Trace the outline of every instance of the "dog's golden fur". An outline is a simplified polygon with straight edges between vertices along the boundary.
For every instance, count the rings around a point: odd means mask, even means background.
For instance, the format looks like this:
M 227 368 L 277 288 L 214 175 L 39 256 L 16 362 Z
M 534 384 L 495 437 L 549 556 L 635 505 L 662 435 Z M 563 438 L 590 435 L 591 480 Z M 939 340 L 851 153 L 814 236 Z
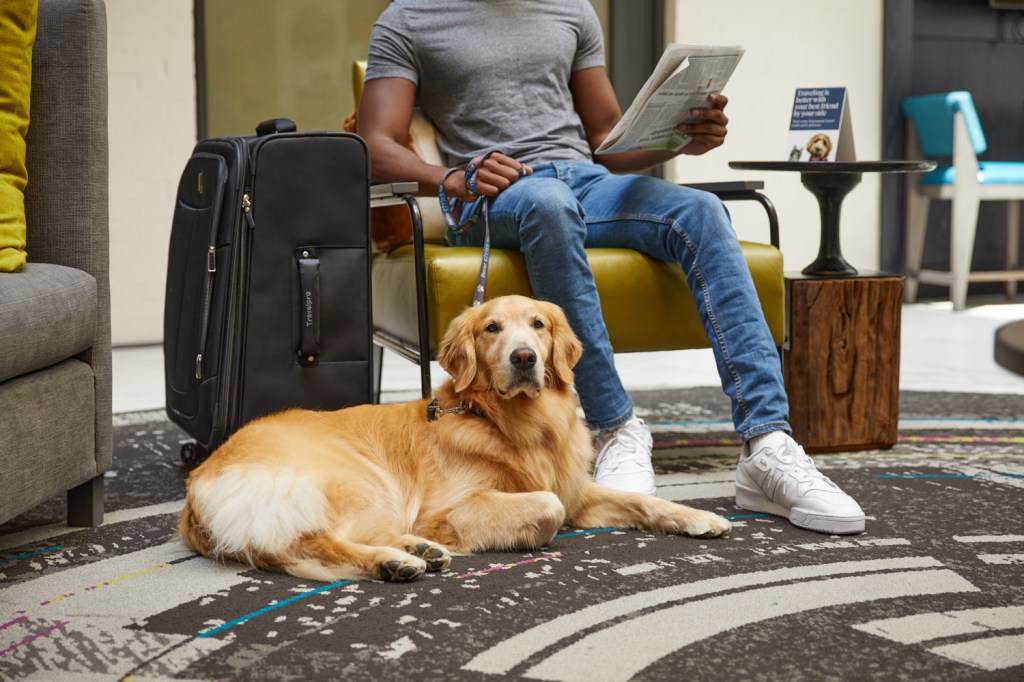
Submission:
M 362 579 L 410 580 L 425 571 L 447 568 L 452 553 L 536 548 L 547 544 L 564 523 L 583 528 L 616 526 L 698 536 L 716 536 L 729 531 L 729 522 L 716 515 L 641 494 L 620 492 L 595 485 L 589 474 L 594 453 L 591 436 L 576 414 L 572 369 L 583 350 L 558 306 L 521 297 L 502 297 L 466 311 L 452 323 L 440 347 L 437 359 L 452 377 L 436 393 L 437 402 L 446 412 L 429 421 L 427 399 L 401 404 L 360 406 L 329 412 L 290 410 L 256 420 L 234 434 L 189 476 L 186 503 L 178 522 L 179 533 L 197 552 L 213 558 L 234 560 L 315 580 Z

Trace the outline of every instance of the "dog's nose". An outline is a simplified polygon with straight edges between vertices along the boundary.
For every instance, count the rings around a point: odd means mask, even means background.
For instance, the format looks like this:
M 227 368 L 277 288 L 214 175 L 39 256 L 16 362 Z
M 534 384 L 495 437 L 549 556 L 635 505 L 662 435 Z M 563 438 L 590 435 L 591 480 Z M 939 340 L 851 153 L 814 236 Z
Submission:
M 510 361 L 513 366 L 518 369 L 523 370 L 531 369 L 536 363 L 536 354 L 532 349 L 526 348 L 520 348 L 513 351 L 510 356 Z

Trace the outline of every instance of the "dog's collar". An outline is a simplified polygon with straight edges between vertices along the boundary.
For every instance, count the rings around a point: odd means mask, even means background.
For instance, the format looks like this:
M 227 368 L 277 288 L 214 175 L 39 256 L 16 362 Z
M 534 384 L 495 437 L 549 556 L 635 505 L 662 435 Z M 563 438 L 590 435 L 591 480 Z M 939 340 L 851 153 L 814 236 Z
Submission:
M 436 421 L 441 415 L 448 414 L 461 414 L 467 412 L 475 416 L 480 417 L 484 417 L 484 412 L 478 405 L 474 404 L 467 406 L 464 404 L 449 408 L 441 408 L 437 399 L 433 399 L 427 406 L 427 417 L 428 421 Z

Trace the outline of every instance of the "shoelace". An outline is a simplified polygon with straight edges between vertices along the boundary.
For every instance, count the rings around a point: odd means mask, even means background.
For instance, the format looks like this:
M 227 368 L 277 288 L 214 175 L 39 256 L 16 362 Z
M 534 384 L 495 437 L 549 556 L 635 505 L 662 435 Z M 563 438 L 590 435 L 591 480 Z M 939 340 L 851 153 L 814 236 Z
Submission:
M 834 486 L 830 480 L 817 469 L 810 457 L 806 455 L 802 447 L 798 446 L 794 448 L 788 444 L 780 450 L 775 452 L 774 456 L 778 463 L 778 469 L 793 476 L 801 481 L 807 481 L 818 479 Z M 768 466 L 767 457 L 762 455 L 764 462 Z
M 644 460 L 640 453 L 645 451 L 649 446 L 644 438 L 625 426 L 616 430 L 613 436 L 602 445 L 600 456 L 600 462 L 607 465 L 613 471 L 625 461 L 633 461 L 643 464 Z M 611 445 L 614 441 L 621 446 L 616 452 L 617 456 L 612 462 L 604 462 L 608 453 L 612 450 Z

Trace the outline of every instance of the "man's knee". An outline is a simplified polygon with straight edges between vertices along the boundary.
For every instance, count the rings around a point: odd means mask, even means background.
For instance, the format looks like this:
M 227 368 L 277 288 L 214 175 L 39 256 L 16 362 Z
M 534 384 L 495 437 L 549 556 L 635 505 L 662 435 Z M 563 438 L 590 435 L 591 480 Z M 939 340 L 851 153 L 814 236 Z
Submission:
M 501 194 L 495 204 L 492 214 L 510 213 L 518 224 L 520 231 L 539 231 L 548 236 L 577 234 L 581 238 L 585 236 L 585 225 L 583 221 L 583 209 L 573 193 L 566 183 L 556 178 L 527 178 L 518 182 Z
M 695 237 L 699 235 L 701 239 L 719 239 L 723 238 L 736 239 L 730 216 L 724 204 L 720 198 L 709 192 L 687 189 L 679 215 L 679 223 L 685 232 Z

